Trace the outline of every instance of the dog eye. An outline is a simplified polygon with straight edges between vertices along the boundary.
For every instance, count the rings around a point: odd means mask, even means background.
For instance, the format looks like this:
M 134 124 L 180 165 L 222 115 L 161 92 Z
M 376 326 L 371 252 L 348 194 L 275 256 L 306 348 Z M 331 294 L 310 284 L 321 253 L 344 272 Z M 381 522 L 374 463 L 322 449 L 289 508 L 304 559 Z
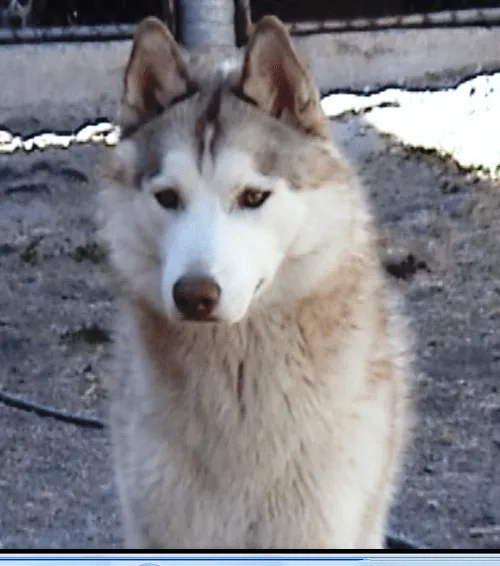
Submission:
M 171 188 L 166 189 L 162 190 L 155 193 L 154 196 L 160 206 L 166 209 L 175 210 L 179 208 L 181 204 L 181 201 L 178 193 L 175 189 Z
M 261 206 L 268 198 L 272 193 L 269 191 L 263 191 L 256 189 L 246 188 L 238 197 L 238 205 L 242 208 L 257 208 Z

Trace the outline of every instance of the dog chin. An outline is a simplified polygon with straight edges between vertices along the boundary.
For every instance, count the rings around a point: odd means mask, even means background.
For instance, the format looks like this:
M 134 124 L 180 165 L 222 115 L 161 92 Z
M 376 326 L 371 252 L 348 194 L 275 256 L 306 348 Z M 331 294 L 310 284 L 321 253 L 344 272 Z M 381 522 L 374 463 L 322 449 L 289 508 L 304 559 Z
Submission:
M 215 314 L 205 318 L 189 318 L 182 315 L 176 311 L 165 310 L 166 315 L 171 324 L 176 326 L 193 325 L 205 326 L 206 325 L 232 326 L 241 322 L 245 317 L 247 313 L 246 312 L 241 316 L 237 318 L 228 318 Z
M 164 314 L 172 325 L 226 325 L 231 326 L 240 322 L 244 319 L 248 312 L 248 308 L 236 313 L 214 312 L 211 316 L 198 318 L 192 317 L 187 317 L 182 314 L 171 301 L 164 301 L 163 308 Z

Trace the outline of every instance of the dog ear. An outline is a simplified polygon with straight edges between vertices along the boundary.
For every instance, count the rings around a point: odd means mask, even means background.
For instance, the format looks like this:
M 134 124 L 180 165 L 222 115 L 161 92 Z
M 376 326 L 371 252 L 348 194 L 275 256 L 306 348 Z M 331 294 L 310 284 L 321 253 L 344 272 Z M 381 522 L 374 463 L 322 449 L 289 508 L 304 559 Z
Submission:
M 186 66 L 176 42 L 166 25 L 154 17 L 148 17 L 141 21 L 136 29 L 131 52 L 125 72 L 122 97 L 117 122 L 122 131 L 122 135 L 126 135 L 141 125 L 158 115 L 166 108 L 178 99 L 188 95 L 193 88 L 190 82 Z
M 324 137 L 329 137 L 328 122 L 320 106 L 319 95 L 307 71 L 299 59 L 293 46 L 291 38 L 283 23 L 275 16 L 264 16 L 253 28 L 245 53 L 243 69 L 238 90 L 242 97 L 253 103 L 265 112 L 309 134 Z

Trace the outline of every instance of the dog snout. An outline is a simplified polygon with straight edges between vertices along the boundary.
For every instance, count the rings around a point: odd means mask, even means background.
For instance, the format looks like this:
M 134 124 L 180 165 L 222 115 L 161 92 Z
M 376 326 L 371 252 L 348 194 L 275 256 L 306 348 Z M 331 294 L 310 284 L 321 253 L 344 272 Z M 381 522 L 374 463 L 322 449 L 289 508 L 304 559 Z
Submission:
M 212 277 L 200 276 L 183 276 L 173 285 L 173 297 L 176 307 L 186 320 L 209 320 L 218 304 L 220 299 L 221 291 L 220 287 Z
M 23 27 L 24 22 L 22 18 L 19 14 L 14 13 L 12 14 L 8 14 L 8 22 L 11 27 L 15 28 L 19 28 Z

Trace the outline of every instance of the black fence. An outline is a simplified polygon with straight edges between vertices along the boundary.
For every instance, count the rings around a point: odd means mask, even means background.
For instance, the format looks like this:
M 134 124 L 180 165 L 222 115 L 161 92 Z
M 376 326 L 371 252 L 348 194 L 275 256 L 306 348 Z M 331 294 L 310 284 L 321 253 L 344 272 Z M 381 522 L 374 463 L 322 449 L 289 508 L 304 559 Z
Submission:
M 145 16 L 153 14 L 168 20 L 174 10 L 175 0 L 141 0 L 137 2 L 124 0 L 0 0 L 0 25 L 11 27 L 93 26 L 98 25 L 133 24 Z M 455 10 L 495 8 L 500 6 L 499 0 L 353 0 L 347 2 L 328 2 L 324 0 L 254 0 L 250 2 L 253 20 L 257 19 L 267 13 L 274 13 L 286 22 L 338 20 L 392 16 Z
M 291 1 L 287 0 L 259 0 L 251 3 L 253 16 L 257 19 L 267 13 L 274 13 L 287 22 L 293 22 L 313 20 L 315 21 L 335 19 L 337 20 L 381 17 L 443 11 L 500 7 L 500 0 L 351 0 L 347 2 L 329 2 L 322 0 Z

